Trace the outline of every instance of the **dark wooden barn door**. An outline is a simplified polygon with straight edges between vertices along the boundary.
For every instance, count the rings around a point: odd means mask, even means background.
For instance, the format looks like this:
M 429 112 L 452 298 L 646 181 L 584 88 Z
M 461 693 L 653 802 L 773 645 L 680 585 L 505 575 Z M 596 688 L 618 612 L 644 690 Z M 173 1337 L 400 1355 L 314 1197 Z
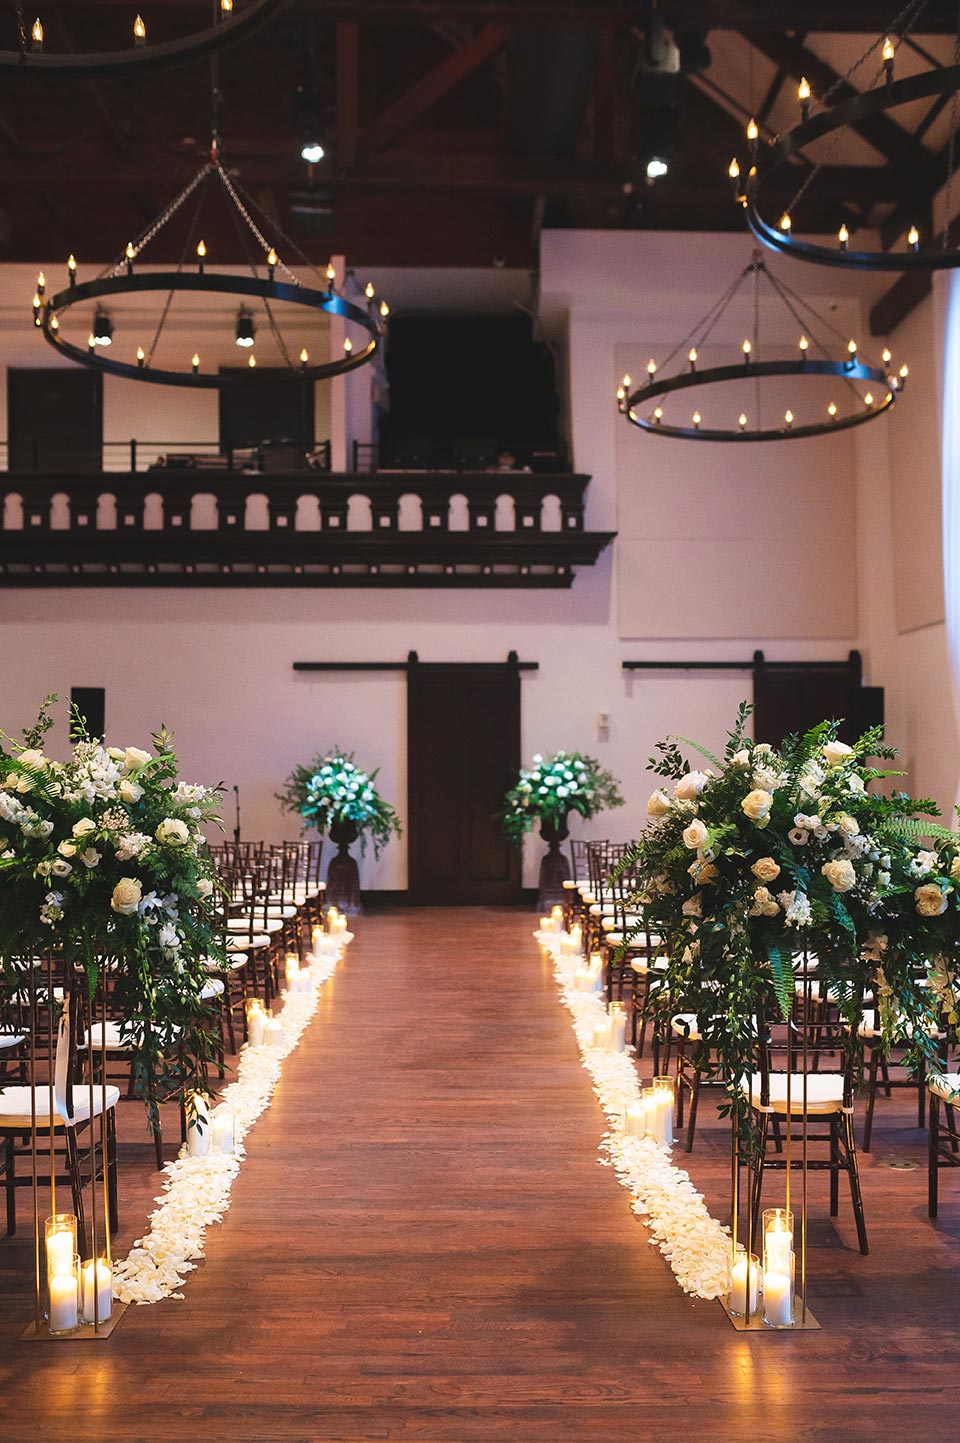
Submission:
M 9 467 L 10 471 L 71 472 L 96 472 L 102 469 L 102 426 L 103 396 L 102 377 L 99 373 L 75 368 L 11 368 L 7 371 Z
M 408 672 L 408 745 L 409 887 L 412 901 L 425 904 L 493 904 L 517 902 L 520 895 L 520 859 L 518 851 L 506 846 L 497 814 L 502 808 L 504 794 L 514 780 L 520 757 L 520 676 L 514 665 L 411 665 Z
M 777 746 L 788 733 L 802 733 L 826 719 L 844 719 L 839 734 L 842 741 L 853 742 L 869 727 L 882 723 L 884 719 L 883 688 L 863 686 L 861 682 L 861 661 L 859 652 L 852 652 L 847 663 L 785 663 L 754 661 L 754 739 Z

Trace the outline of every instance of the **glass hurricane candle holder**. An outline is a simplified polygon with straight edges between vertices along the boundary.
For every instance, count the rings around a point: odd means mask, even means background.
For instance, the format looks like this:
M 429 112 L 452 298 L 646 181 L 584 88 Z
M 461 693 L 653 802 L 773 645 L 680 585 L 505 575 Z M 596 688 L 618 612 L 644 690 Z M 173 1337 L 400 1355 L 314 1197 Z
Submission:
M 673 1078 L 666 1075 L 654 1077 L 648 1101 L 649 1131 L 656 1141 L 662 1145 L 669 1146 L 673 1144 L 673 1124 L 675 1095 Z
M 595 1023 L 592 1036 L 592 1046 L 595 1048 L 605 1048 L 608 1046 L 610 1033 L 610 1025 L 609 1018 L 605 1018 Z
M 629 1104 L 625 1110 L 624 1123 L 624 1131 L 626 1136 L 643 1137 L 646 1132 L 646 1118 L 647 1110 L 645 1100 L 641 1092 L 641 1097 L 636 1101 Z
M 732 1250 L 731 1263 L 730 1290 L 728 1296 L 728 1311 L 734 1315 L 755 1317 L 758 1312 L 759 1290 L 761 1267 L 759 1256 L 749 1252 L 740 1244 L 736 1244 Z
M 250 999 L 246 1006 L 247 1040 L 251 1046 L 259 1046 L 263 1044 L 266 1018 L 260 999 Z
M 187 1150 L 190 1157 L 205 1157 L 210 1151 L 211 1130 L 209 1100 L 205 1093 L 194 1092 L 187 1098 Z
M 772 1208 L 764 1211 L 762 1217 L 763 1263 L 763 1320 L 767 1326 L 777 1328 L 794 1326 L 795 1262 L 793 1247 L 793 1213 L 786 1208 Z
M 69 1213 L 60 1213 L 47 1217 L 44 1226 L 45 1257 L 48 1282 L 56 1272 L 68 1272 L 72 1261 L 78 1249 L 78 1224 L 76 1215 Z
M 111 1318 L 113 1289 L 112 1267 L 109 1259 L 105 1257 L 84 1261 L 81 1276 L 81 1321 L 88 1324 L 103 1324 Z
M 618 1001 L 612 1001 L 609 1007 L 609 1036 L 608 1045 L 611 1051 L 621 1052 L 625 1049 L 626 1017 L 623 1003 Z
M 224 1106 L 219 1106 L 212 1116 L 210 1129 L 211 1135 L 211 1149 L 214 1153 L 224 1155 L 232 1155 L 235 1150 L 235 1116 L 233 1112 Z
M 62 1265 L 49 1276 L 48 1285 L 49 1306 L 48 1311 L 48 1332 L 55 1335 L 73 1332 L 79 1324 L 79 1254 L 70 1256 L 69 1262 Z

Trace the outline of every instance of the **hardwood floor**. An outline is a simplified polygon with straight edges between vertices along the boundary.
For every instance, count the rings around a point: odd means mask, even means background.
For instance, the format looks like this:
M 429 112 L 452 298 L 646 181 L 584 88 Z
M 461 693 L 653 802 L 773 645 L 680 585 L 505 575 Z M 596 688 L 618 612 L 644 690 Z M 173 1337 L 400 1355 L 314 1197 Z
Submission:
M 185 1285 L 183 1300 L 129 1310 L 114 1338 L 104 1343 L 28 1345 L 16 1339 L 30 1312 L 27 1243 L 0 1240 L 0 1438 L 82 1443 L 92 1440 L 278 1440 L 555 1443 L 657 1443 L 900 1439 L 931 1443 L 956 1436 L 960 1394 L 960 1172 L 942 1176 L 940 1223 L 926 1221 L 923 1143 L 905 1095 L 879 1102 L 873 1151 L 863 1178 L 872 1253 L 861 1259 L 846 1198 L 836 1228 L 827 1217 L 825 1179 L 814 1179 L 810 1300 L 823 1330 L 792 1335 L 737 1335 L 717 1304 L 685 1298 L 611 1173 L 596 1162 L 602 1120 L 551 977 L 530 936 L 533 919 L 509 910 L 409 910 L 367 915 L 299 1050 L 288 1059 L 273 1106 L 255 1127 L 226 1221 L 210 1231 L 206 1260 Z M 142 1232 L 156 1182 L 136 1105 L 125 1103 L 121 1153 L 122 1247 Z M 690 1173 L 720 1216 L 726 1214 L 727 1134 L 707 1103 Z M 919 1160 L 920 1171 L 893 1171 L 888 1160 Z

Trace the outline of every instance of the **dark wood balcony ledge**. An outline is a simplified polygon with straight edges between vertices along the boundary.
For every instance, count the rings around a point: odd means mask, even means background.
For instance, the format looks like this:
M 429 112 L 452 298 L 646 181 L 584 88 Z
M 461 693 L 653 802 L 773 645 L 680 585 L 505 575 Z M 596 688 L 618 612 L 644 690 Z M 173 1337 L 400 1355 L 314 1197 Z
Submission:
M 85 476 L 0 473 L 0 587 L 157 586 L 570 587 L 576 567 L 593 565 L 616 533 L 584 531 L 584 496 L 589 476 L 483 472 L 382 474 L 189 472 L 160 470 Z M 419 526 L 400 525 L 401 497 L 419 503 Z M 559 504 L 560 530 L 543 528 L 545 505 L 554 496 Z M 505 496 L 512 503 L 513 527 L 497 529 L 498 501 Z M 349 504 L 357 497 L 369 504 L 369 525 L 358 526 Z M 466 530 L 450 526 L 456 497 L 466 498 Z M 257 509 L 265 524 L 252 524 Z

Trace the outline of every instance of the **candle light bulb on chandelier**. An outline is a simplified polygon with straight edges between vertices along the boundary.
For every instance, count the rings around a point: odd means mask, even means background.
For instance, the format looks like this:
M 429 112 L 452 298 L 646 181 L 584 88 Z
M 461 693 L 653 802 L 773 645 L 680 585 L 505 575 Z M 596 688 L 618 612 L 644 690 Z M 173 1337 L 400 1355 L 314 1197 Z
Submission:
M 657 406 L 653 413 L 655 421 L 658 425 L 661 422 L 663 415 L 662 407 Z
M 51 317 L 50 324 L 50 328 L 53 332 L 57 332 L 59 329 L 59 321 L 56 315 Z
M 353 348 L 351 339 L 348 337 L 344 339 L 343 348 L 346 353 L 351 353 Z
M 35 293 L 32 300 L 34 323 L 37 327 L 42 326 L 42 321 L 41 298 L 39 294 Z
M 699 429 L 702 417 L 699 412 L 695 411 L 693 414 L 692 419 L 693 425 L 695 429 Z
M 126 266 L 128 275 L 133 275 L 133 264 L 136 252 L 132 242 L 128 242 L 125 249 Z
M 75 257 L 72 253 L 68 258 L 67 264 L 69 283 L 72 287 L 76 281 L 76 273 L 77 265 Z
M 38 275 L 36 288 L 39 295 L 43 296 L 45 289 L 45 276 L 42 270 Z
M 847 350 L 851 358 L 856 358 L 858 348 L 855 340 L 852 339 L 848 341 Z
M 655 376 L 657 367 L 654 359 L 652 357 L 647 364 L 647 373 L 651 378 Z
M 221 15 L 229 15 L 233 10 L 233 0 L 220 0 L 220 7 Z
M 375 295 L 375 289 L 372 282 L 368 282 L 365 287 L 364 293 L 368 300 L 372 300 Z
M 898 373 L 901 380 L 905 380 L 909 373 L 908 366 L 904 363 L 900 368 Z
M 136 357 L 137 365 L 142 368 L 145 362 L 145 353 L 141 345 L 137 347 Z
M 278 263 L 278 257 L 275 249 L 271 246 L 266 258 L 266 262 L 270 279 L 274 278 L 275 269 Z
M 801 110 L 801 115 L 804 122 L 809 119 L 809 115 L 811 95 L 811 89 L 806 77 L 802 77 L 799 84 L 797 92 Z
M 740 169 L 738 161 L 735 156 L 730 162 L 728 169 L 728 175 L 730 179 L 735 181 L 739 179 L 740 175 Z
M 381 301 L 379 309 L 381 318 L 386 319 L 390 313 L 390 307 L 386 301 Z
M 31 36 L 32 48 L 37 51 L 42 51 L 44 42 L 44 33 L 43 26 L 38 16 L 34 21 L 31 31 Z
M 88 336 L 87 344 L 88 350 L 92 352 L 95 348 L 95 344 L 96 344 L 94 335 L 91 332 Z
M 199 370 L 200 360 L 199 355 L 195 352 L 191 361 L 192 370 L 194 374 L 197 374 Z
M 799 342 L 799 349 L 805 358 L 809 345 L 808 339 L 805 335 L 801 335 Z
M 872 406 L 874 402 L 874 398 L 871 392 L 867 392 L 864 396 L 864 403 L 868 408 Z
M 326 268 L 326 278 L 328 282 L 333 283 L 335 279 L 335 269 L 331 261 Z
M 133 29 L 135 44 L 142 47 L 146 41 L 146 26 L 139 12 L 135 18 Z
M 916 226 L 912 225 L 908 231 L 907 240 L 911 248 L 916 252 L 919 248 L 919 232 Z
M 745 430 L 747 423 L 747 417 L 745 413 L 741 413 L 738 419 L 738 426 L 741 431 Z
M 882 355 L 882 361 L 887 365 L 892 361 L 892 356 L 889 348 L 884 348 Z
M 299 359 L 302 366 L 306 367 L 309 361 L 309 357 L 307 349 L 303 348 L 300 353 Z
M 623 386 L 619 386 L 616 391 L 616 397 L 619 402 L 623 402 L 626 397 L 626 392 Z
M 841 250 L 847 250 L 849 239 L 849 232 L 845 223 L 842 223 L 838 232 L 838 240 Z
M 793 425 L 794 417 L 792 410 L 788 409 L 785 413 L 784 419 L 786 427 L 789 429 Z
M 207 248 L 203 239 L 198 242 L 196 249 L 196 253 L 198 262 L 198 270 L 201 275 L 204 271 L 204 264 L 207 252 Z
M 742 349 L 745 361 L 745 362 L 749 363 L 750 356 L 752 351 L 752 342 L 748 339 L 744 339 L 742 345 Z
M 746 127 L 746 136 L 751 145 L 755 145 L 759 136 L 759 130 L 755 119 L 751 118 Z
M 835 403 L 831 402 L 828 406 L 828 415 L 832 418 L 830 419 L 835 419 L 837 415 L 837 407 Z
M 622 379 L 622 385 L 625 390 L 629 391 L 632 385 L 632 377 L 627 373 L 625 373 Z
M 888 35 L 884 40 L 882 51 L 882 58 L 885 70 L 885 77 L 888 82 L 893 80 L 893 63 L 895 58 L 896 50 L 892 38 Z
M 698 356 L 697 348 L 694 347 L 689 350 L 688 360 L 692 371 L 695 369 Z
M 781 217 L 779 223 L 779 228 L 788 234 L 791 230 L 792 224 L 791 218 L 788 212 L 784 212 Z
M 251 369 L 255 369 L 257 364 L 255 355 L 251 354 L 248 360 L 248 367 Z

